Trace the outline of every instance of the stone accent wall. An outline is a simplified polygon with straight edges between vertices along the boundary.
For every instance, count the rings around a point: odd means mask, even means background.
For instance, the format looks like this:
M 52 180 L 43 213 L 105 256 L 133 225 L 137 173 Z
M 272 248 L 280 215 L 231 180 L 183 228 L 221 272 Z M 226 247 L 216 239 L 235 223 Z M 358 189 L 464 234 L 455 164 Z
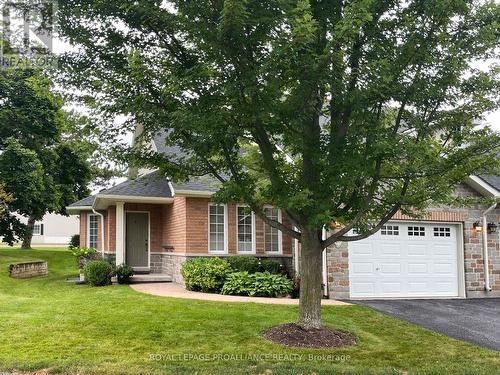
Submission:
M 329 298 L 336 299 L 346 299 L 350 297 L 349 286 L 349 274 L 348 251 L 348 243 L 336 243 L 327 248 L 327 272 L 328 290 Z
M 172 277 L 172 281 L 179 284 L 184 285 L 184 281 L 180 271 L 183 261 L 184 263 L 187 259 L 198 258 L 202 258 L 215 257 L 226 258 L 231 255 L 207 255 L 199 254 L 195 255 L 191 254 L 180 254 L 170 252 L 172 253 L 159 253 L 151 254 L 151 273 L 161 273 L 166 274 Z M 292 270 L 293 266 L 291 256 L 271 257 L 266 256 L 261 258 L 271 259 L 279 261 L 287 270 Z
M 46 261 L 36 261 L 32 262 L 28 262 L 12 264 L 9 265 L 9 275 L 14 278 L 28 278 L 40 276 L 44 276 L 48 275 L 48 265 Z

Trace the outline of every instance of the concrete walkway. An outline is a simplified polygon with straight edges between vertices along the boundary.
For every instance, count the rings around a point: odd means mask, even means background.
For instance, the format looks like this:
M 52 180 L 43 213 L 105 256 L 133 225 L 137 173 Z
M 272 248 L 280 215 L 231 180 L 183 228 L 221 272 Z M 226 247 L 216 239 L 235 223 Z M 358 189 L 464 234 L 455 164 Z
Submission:
M 298 305 L 299 299 L 283 298 L 251 297 L 243 296 L 234 296 L 196 292 L 188 291 L 178 284 L 174 283 L 143 283 L 141 284 L 131 284 L 130 287 L 135 290 L 143 293 L 166 297 L 180 298 L 201 300 L 225 302 L 249 302 L 267 304 L 290 305 Z M 323 306 L 336 306 L 351 305 L 348 303 L 335 300 L 325 299 L 321 301 Z

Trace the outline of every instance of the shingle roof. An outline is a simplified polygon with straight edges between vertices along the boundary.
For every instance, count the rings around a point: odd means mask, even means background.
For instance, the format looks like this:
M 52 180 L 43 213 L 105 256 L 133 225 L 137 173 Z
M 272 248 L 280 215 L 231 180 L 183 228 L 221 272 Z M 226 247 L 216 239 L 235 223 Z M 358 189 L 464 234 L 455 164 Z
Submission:
M 158 171 L 155 171 L 132 180 L 128 180 L 108 189 L 99 192 L 97 195 L 102 196 L 112 196 L 114 195 L 136 197 L 152 197 L 169 198 L 173 197 L 173 193 L 170 188 L 168 179 Z M 94 202 L 96 195 L 92 195 L 69 205 L 69 207 L 90 207 Z
M 92 206 L 93 203 L 95 198 L 95 194 L 90 196 L 73 203 L 68 206 L 70 207 L 79 207 Z
M 154 197 L 169 198 L 174 197 L 170 188 L 168 179 L 158 171 L 155 171 L 132 180 L 128 180 L 106 190 L 99 192 L 98 196 L 107 195 L 136 196 Z
M 479 177 L 484 181 L 496 189 L 500 191 L 500 176 L 494 175 L 480 175 Z

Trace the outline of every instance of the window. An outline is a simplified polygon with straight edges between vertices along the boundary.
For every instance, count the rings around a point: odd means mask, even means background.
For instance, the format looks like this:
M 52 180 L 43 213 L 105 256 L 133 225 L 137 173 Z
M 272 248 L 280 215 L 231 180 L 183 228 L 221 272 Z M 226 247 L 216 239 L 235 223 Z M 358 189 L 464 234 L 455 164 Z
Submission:
M 226 252 L 226 234 L 225 205 L 214 205 L 210 204 L 209 207 L 209 252 Z
M 39 223 L 35 223 L 33 229 L 33 235 L 43 235 L 43 224 Z
M 425 227 L 417 226 L 408 226 L 408 236 L 425 236 Z
M 237 206 L 237 252 L 254 252 L 253 232 L 254 224 L 253 215 L 251 211 L 247 207 L 243 206 Z
M 381 229 L 381 235 L 393 235 L 395 236 L 399 235 L 399 226 L 395 225 L 383 225 Z
M 451 233 L 450 228 L 444 227 L 434 227 L 433 229 L 434 237 L 450 237 L 451 235 Z
M 264 251 L 268 252 L 281 253 L 281 232 L 277 229 L 268 225 L 269 224 L 264 223 Z M 279 209 L 271 207 L 265 207 L 264 210 L 265 215 L 271 219 L 281 222 L 281 212 Z
M 88 216 L 87 231 L 87 247 L 92 248 L 97 248 L 98 238 L 98 216 L 93 214 L 89 214 Z

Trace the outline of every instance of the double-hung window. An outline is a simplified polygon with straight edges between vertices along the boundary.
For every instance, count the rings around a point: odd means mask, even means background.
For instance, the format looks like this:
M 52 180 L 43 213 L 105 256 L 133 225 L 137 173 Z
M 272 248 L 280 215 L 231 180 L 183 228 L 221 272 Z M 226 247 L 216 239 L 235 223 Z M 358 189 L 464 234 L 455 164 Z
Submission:
M 224 205 L 209 204 L 209 252 L 215 252 L 220 253 L 227 252 L 227 244 L 226 237 L 227 239 L 226 220 L 226 209 Z
M 250 253 L 255 252 L 254 245 L 254 216 L 248 207 L 244 206 L 236 206 L 237 222 L 237 251 L 240 253 Z
M 264 251 L 271 253 L 281 253 L 281 232 L 277 229 L 265 223 L 264 224 Z M 279 209 L 272 207 L 265 207 L 264 212 L 267 217 L 276 221 L 281 222 L 281 212 Z
M 88 216 L 87 227 L 87 247 L 92 248 L 97 248 L 98 238 L 98 215 L 93 214 L 89 214 Z

